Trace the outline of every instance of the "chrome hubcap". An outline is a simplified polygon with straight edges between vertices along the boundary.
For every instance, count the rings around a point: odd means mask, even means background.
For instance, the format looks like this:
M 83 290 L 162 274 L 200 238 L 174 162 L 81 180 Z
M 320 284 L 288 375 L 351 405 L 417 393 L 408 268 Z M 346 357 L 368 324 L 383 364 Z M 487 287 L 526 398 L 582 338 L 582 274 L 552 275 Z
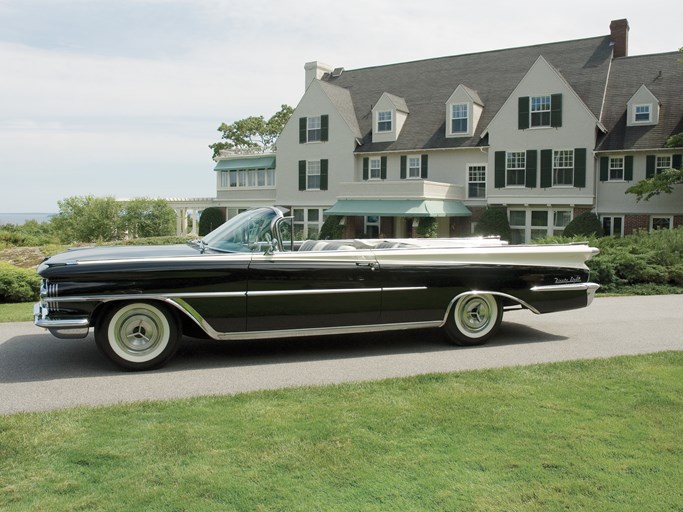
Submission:
M 133 310 L 127 315 L 121 318 L 115 327 L 117 345 L 124 351 L 132 355 L 143 355 L 148 352 L 153 351 L 159 344 L 163 338 L 163 327 L 160 319 L 150 311 L 142 310 Z
M 481 334 L 491 325 L 497 313 L 495 306 L 495 301 L 492 305 L 486 297 L 475 296 L 462 299 L 455 310 L 456 322 L 466 331 L 471 334 Z

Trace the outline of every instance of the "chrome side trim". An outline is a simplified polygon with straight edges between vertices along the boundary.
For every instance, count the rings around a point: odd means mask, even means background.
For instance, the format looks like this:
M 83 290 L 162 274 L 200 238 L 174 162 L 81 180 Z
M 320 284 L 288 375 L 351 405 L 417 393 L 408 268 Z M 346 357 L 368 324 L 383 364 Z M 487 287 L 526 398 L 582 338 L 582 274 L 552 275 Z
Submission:
M 416 287 L 365 288 L 323 289 L 299 290 L 270 290 L 260 291 L 220 292 L 175 293 L 153 294 L 96 295 L 65 297 L 44 297 L 44 302 L 88 302 L 93 301 L 106 302 L 114 300 L 155 300 L 201 298 L 228 298 L 274 296 L 287 296 L 333 294 L 364 293 L 370 293 L 426 290 L 426 285 Z

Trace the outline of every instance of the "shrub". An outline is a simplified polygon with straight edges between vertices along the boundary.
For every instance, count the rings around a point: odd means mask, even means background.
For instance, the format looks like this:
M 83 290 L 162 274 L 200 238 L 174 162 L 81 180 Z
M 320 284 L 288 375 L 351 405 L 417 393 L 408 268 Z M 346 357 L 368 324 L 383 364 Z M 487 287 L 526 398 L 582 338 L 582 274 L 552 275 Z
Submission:
M 0 262 L 0 302 L 5 303 L 12 303 L 33 301 L 39 299 L 40 278 L 34 270 L 22 269 L 5 262 Z
M 202 211 L 199 221 L 199 236 L 202 236 L 206 235 L 218 227 L 225 222 L 225 216 L 222 209 L 215 207 L 211 207 Z
M 483 213 L 475 229 L 475 234 L 483 236 L 499 236 L 504 240 L 510 240 L 511 236 L 511 231 L 505 208 L 495 207 L 488 207 Z
M 436 238 L 438 234 L 438 222 L 436 218 L 429 217 L 427 218 L 421 218 L 419 224 L 417 228 L 417 233 L 418 237 L 425 238 Z
M 602 226 L 596 214 L 592 212 L 585 212 L 572 220 L 565 228 L 564 235 L 568 237 L 579 236 L 592 236 L 599 237 L 603 235 L 603 231 Z
M 340 223 L 340 218 L 336 216 L 329 215 L 325 220 L 321 228 L 319 235 L 319 239 L 324 240 L 334 240 L 343 238 L 343 233 L 344 227 Z

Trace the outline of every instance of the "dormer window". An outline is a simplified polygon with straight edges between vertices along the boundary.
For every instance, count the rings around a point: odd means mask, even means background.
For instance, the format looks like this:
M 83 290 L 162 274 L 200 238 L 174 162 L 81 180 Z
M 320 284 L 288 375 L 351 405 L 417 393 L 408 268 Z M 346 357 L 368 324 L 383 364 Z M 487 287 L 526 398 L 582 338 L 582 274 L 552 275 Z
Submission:
M 372 143 L 394 142 L 398 140 L 409 113 L 409 110 L 404 98 L 399 97 L 385 91 L 376 103 L 372 108 Z
M 392 111 L 381 111 L 377 113 L 377 132 L 391 132 L 393 128 L 393 118 Z
M 468 117 L 468 104 L 464 103 L 460 103 L 458 104 L 453 104 L 451 110 L 451 134 L 468 133 L 469 129 Z
M 626 126 L 632 126 L 657 125 L 659 121 L 661 105 L 657 98 L 645 85 L 641 85 L 632 97 L 627 101 L 627 119 Z
M 651 119 L 651 105 L 647 104 L 643 105 L 634 105 L 634 123 L 650 123 Z

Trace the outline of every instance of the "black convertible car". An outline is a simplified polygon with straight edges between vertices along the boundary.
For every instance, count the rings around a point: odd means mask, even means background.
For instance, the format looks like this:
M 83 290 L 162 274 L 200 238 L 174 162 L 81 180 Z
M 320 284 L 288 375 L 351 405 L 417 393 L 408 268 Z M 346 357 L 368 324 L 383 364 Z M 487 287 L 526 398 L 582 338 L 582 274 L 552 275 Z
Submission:
M 97 347 L 115 363 L 126 370 L 144 370 L 160 367 L 174 355 L 183 334 L 220 340 L 237 340 L 440 327 L 456 345 L 481 345 L 494 335 L 506 309 L 525 308 L 537 314 L 579 308 L 589 305 L 599 285 L 590 282 L 586 263 L 598 250 L 583 244 L 544 246 L 510 246 L 496 239 L 376 239 L 293 242 L 291 221 L 279 208 L 259 208 L 239 214 L 201 240 L 184 245 L 141 247 L 98 247 L 69 250 L 43 261 L 38 270 L 42 280 L 41 301 L 34 307 L 35 323 L 61 338 L 83 338 L 93 326 Z

